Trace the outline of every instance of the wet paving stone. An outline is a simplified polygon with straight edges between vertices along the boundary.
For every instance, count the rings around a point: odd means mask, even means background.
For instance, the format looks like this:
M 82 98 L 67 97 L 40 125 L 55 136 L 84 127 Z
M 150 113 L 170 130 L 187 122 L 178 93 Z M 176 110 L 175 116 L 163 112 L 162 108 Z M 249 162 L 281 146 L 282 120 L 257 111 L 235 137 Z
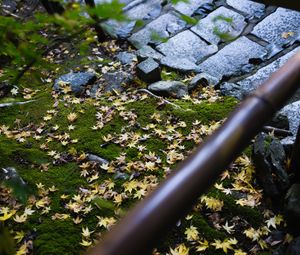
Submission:
M 218 47 L 215 45 L 209 45 L 192 32 L 187 30 L 178 34 L 171 38 L 165 43 L 160 44 L 157 48 L 160 52 L 167 56 L 172 56 L 176 57 L 189 59 L 190 61 L 195 63 L 210 55 L 214 54 L 218 51 Z
M 163 57 L 161 60 L 161 64 L 170 68 L 177 70 L 181 72 L 189 72 L 193 71 L 198 72 L 199 68 L 195 63 L 186 58 L 182 58 L 174 56 L 166 56 L 168 57 Z
M 129 40 L 135 47 L 140 48 L 149 43 L 155 43 L 159 44 L 160 43 L 174 34 L 179 31 L 185 28 L 186 24 L 183 20 L 171 13 L 166 13 L 155 20 L 148 24 L 142 29 L 130 37 Z
M 228 0 L 226 1 L 228 5 L 250 16 L 254 17 L 259 18 L 263 16 L 265 12 L 265 5 L 247 0 Z
M 249 94 L 250 93 L 263 83 L 275 72 L 287 62 L 289 58 L 291 58 L 296 52 L 300 50 L 300 46 L 292 51 L 278 59 L 274 61 L 270 64 L 260 69 L 253 75 L 237 83 L 239 85 L 239 89 L 242 96 L 243 97 Z
M 300 12 L 295 11 L 281 8 L 278 8 L 275 12 L 268 16 L 253 28 L 252 34 L 270 43 L 282 46 L 294 41 L 299 35 L 300 27 Z
M 211 0 L 192 0 L 194 1 L 184 2 L 180 2 L 173 6 L 175 10 L 176 10 L 181 13 L 185 15 L 191 16 L 199 7 L 205 4 L 210 4 L 214 2 Z
M 112 20 L 109 21 L 104 23 L 103 26 L 105 29 L 111 36 L 121 38 L 128 38 L 135 27 L 136 24 L 136 20 L 140 20 L 145 21 L 152 20 L 156 18 L 161 14 L 162 8 L 162 0 L 149 0 L 144 2 L 143 2 L 134 6 L 124 13 L 129 19 L 131 21 L 125 22 L 120 22 Z M 123 0 L 123 3 L 129 3 L 130 1 Z
M 139 49 L 136 53 L 139 61 L 144 60 L 148 58 L 154 58 L 152 59 L 156 60 L 160 61 L 163 56 L 163 55 L 158 52 L 151 47 L 147 45 Z
M 264 47 L 254 42 L 243 36 L 235 41 L 229 44 L 222 49 L 217 53 L 209 58 L 199 65 L 200 70 L 209 74 L 221 80 L 224 76 L 228 77 L 233 76 L 240 75 L 243 67 L 248 64 L 251 59 L 258 59 L 263 57 L 267 53 Z
M 246 26 L 245 17 L 229 9 L 222 6 L 208 15 L 208 16 L 198 22 L 198 24 L 191 28 L 191 30 L 207 41 L 213 44 L 217 44 L 223 41 L 233 40 L 238 37 Z

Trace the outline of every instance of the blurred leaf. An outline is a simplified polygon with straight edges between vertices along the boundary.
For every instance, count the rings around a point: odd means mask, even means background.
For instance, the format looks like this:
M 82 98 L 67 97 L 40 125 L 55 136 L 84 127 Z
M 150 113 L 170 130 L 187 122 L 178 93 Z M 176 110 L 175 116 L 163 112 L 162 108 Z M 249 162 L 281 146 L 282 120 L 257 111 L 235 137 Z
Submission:
M 182 14 L 181 13 L 180 18 L 187 23 L 192 25 L 196 25 L 198 22 L 198 20 L 192 17 Z

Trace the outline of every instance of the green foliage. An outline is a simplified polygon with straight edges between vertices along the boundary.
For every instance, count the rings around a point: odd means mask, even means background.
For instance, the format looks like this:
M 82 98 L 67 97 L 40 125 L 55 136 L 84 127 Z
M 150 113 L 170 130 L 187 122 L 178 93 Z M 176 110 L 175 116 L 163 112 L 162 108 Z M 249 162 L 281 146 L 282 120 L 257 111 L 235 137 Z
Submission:
M 180 18 L 188 24 L 192 25 L 196 25 L 198 22 L 198 20 L 192 17 L 182 14 L 181 13 Z
M 95 35 L 94 31 L 90 29 L 95 22 L 108 19 L 114 19 L 119 21 L 127 19 L 122 12 L 123 5 L 118 0 L 114 0 L 110 3 L 106 2 L 99 4 L 94 8 L 86 8 L 86 6 L 77 4 L 68 5 L 64 13 L 60 15 L 48 15 L 47 13 L 37 12 L 31 18 L 24 20 L 13 17 L 0 17 L 0 57 L 7 59 L 1 75 L 0 73 L 0 81 L 5 81 L 11 84 L 16 84 L 24 72 L 34 66 L 33 70 L 40 75 L 44 71 L 48 71 L 53 70 L 56 66 L 51 63 L 51 58 L 46 58 L 47 53 L 52 49 L 57 47 L 63 42 L 67 42 L 74 41 L 75 50 L 81 55 L 86 55 L 90 44 L 95 42 Z M 88 9 L 89 16 L 84 14 Z M 91 18 L 97 15 L 97 19 Z

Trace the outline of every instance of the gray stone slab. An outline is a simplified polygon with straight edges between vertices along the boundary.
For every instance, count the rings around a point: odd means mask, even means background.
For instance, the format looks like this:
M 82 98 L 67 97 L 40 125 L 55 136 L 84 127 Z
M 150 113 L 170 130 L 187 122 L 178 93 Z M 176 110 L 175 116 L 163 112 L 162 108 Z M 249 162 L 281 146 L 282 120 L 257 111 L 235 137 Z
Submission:
M 188 72 L 193 71 L 198 72 L 199 67 L 193 62 L 186 58 L 182 58 L 174 56 L 166 56 L 168 57 L 163 57 L 161 60 L 161 64 L 170 68 L 175 69 L 181 72 Z
M 162 0 L 147 0 L 131 8 L 127 11 L 125 11 L 125 15 L 131 20 L 127 22 L 120 22 L 112 20 L 110 20 L 104 23 L 103 26 L 108 33 L 113 37 L 126 38 L 130 36 L 130 34 L 134 28 L 136 23 L 136 20 L 142 20 L 146 21 L 148 20 L 152 20 L 156 18 L 160 15 L 162 8 Z
M 276 11 L 267 17 L 254 27 L 252 33 L 258 37 L 270 43 L 282 46 L 291 42 L 295 40 L 299 34 L 300 22 L 300 12 L 295 11 L 281 8 L 278 8 Z
M 298 128 L 300 124 L 300 101 L 296 101 L 284 107 L 280 112 L 282 114 L 288 117 L 290 127 L 290 131 L 292 132 L 294 137 L 296 136 Z
M 256 17 L 259 18 L 263 16 L 265 12 L 265 5 L 260 3 L 252 2 L 254 1 L 244 0 L 228 0 L 226 1 L 228 5 L 250 16 Z
M 214 54 L 218 51 L 218 47 L 215 45 L 209 45 L 192 32 L 187 30 L 178 34 L 171 38 L 165 43 L 160 44 L 157 49 L 166 56 L 172 56 L 181 58 L 185 58 L 195 63 L 210 55 Z
M 136 19 L 147 20 L 151 19 L 151 20 L 156 18 L 160 15 L 162 8 L 162 0 L 146 0 L 148 1 L 144 1 L 138 5 L 132 8 L 125 12 L 126 15 L 131 19 Z
M 183 83 L 179 81 L 159 81 L 157 82 L 152 84 L 148 86 L 148 90 L 149 90 L 155 94 L 161 96 L 173 97 L 177 98 L 181 98 L 188 94 L 188 90 L 186 85 Z
M 190 29 L 196 33 L 207 41 L 213 44 L 217 44 L 222 41 L 232 40 L 239 36 L 245 27 L 246 26 L 245 17 L 229 9 L 222 6 L 208 15 L 208 16 L 198 22 L 199 23 Z
M 254 90 L 263 83 L 275 72 L 287 62 L 289 58 L 291 58 L 296 52 L 300 50 L 300 46 L 292 51 L 278 59 L 274 61 L 270 64 L 260 69 L 253 75 L 237 83 L 239 86 L 241 93 L 242 97 L 247 95 L 252 91 Z
M 261 58 L 266 54 L 265 48 L 243 36 L 235 41 L 229 44 L 222 49 L 216 54 L 210 57 L 199 65 L 200 70 L 209 74 L 221 80 L 223 76 L 233 76 L 241 74 L 244 66 L 248 64 L 250 59 L 254 59 Z
M 200 6 L 208 3 L 212 3 L 214 1 L 210 0 L 192 0 L 194 1 L 184 2 L 180 2 L 174 5 L 173 7 L 179 12 L 185 15 L 191 16 Z
M 161 80 L 160 69 L 159 64 L 152 59 L 153 58 L 149 58 L 137 65 L 136 73 L 139 78 L 144 81 L 149 83 L 154 82 Z
M 129 40 L 135 47 L 140 48 L 146 45 L 150 42 L 159 43 L 160 40 L 156 38 L 166 39 L 168 38 L 177 32 L 183 29 L 186 25 L 184 21 L 173 14 L 171 13 L 166 13 L 155 20 L 146 25 L 145 27 L 130 37 Z
M 158 52 L 151 47 L 147 45 L 139 49 L 136 53 L 139 60 L 139 61 L 144 60 L 148 58 L 154 58 L 152 59 L 156 60 L 160 61 L 163 56 L 163 55 Z
M 91 84 L 96 80 L 96 76 L 94 73 L 86 72 L 71 72 L 61 76 L 57 79 L 55 80 L 54 87 L 53 85 L 54 90 L 59 91 L 61 88 L 61 83 L 65 83 L 70 85 L 72 91 L 76 96 L 80 96 L 84 91 L 87 85 Z

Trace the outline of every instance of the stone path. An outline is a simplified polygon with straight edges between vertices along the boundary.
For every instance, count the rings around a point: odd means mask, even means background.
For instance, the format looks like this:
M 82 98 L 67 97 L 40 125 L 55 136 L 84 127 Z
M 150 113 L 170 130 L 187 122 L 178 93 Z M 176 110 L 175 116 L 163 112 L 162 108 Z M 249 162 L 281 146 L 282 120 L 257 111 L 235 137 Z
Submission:
M 214 84 L 225 95 L 231 95 L 239 99 L 243 98 L 265 81 L 269 76 L 279 68 L 299 49 L 300 29 L 300 12 L 273 6 L 268 6 L 247 0 L 192 0 L 188 3 L 181 2 L 175 5 L 169 1 L 155 0 L 138 0 L 130 2 L 130 6 L 125 6 L 125 12 L 131 19 L 142 19 L 145 25 L 136 29 L 134 21 L 126 23 L 107 22 L 112 35 L 127 40 L 138 49 L 136 53 L 140 62 L 138 66 L 153 72 L 152 67 L 156 66 L 153 60 L 159 64 L 183 72 L 193 72 L 209 76 L 214 80 Z M 300 111 L 300 103 L 293 103 L 289 112 L 285 107 L 282 113 L 295 115 L 295 105 L 299 106 L 298 110 Z M 297 126 L 300 121 L 300 115 L 290 120 L 293 126 Z M 299 100 L 300 92 L 294 98 L 292 102 Z
M 126 4 L 125 12 L 133 21 L 122 23 L 118 23 L 110 21 L 105 24 L 112 35 L 129 41 L 138 49 L 137 53 L 140 60 L 144 60 L 148 57 L 152 58 L 160 64 L 184 72 L 193 71 L 197 73 L 203 72 L 212 75 L 220 81 L 219 85 L 229 81 L 231 85 L 223 86 L 223 93 L 231 93 L 225 89 L 233 86 L 235 91 L 240 90 L 236 97 L 246 94 L 254 88 L 267 76 L 278 68 L 294 53 L 294 49 L 299 45 L 300 25 L 300 13 L 292 10 L 265 5 L 246 0 L 192 0 L 188 3 L 181 2 L 175 5 L 163 0 L 138 0 L 132 1 L 122 0 Z M 144 26 L 136 28 L 134 19 L 140 19 L 144 22 Z M 253 88 L 248 84 L 255 80 Z M 105 0 L 97 0 L 100 2 Z

